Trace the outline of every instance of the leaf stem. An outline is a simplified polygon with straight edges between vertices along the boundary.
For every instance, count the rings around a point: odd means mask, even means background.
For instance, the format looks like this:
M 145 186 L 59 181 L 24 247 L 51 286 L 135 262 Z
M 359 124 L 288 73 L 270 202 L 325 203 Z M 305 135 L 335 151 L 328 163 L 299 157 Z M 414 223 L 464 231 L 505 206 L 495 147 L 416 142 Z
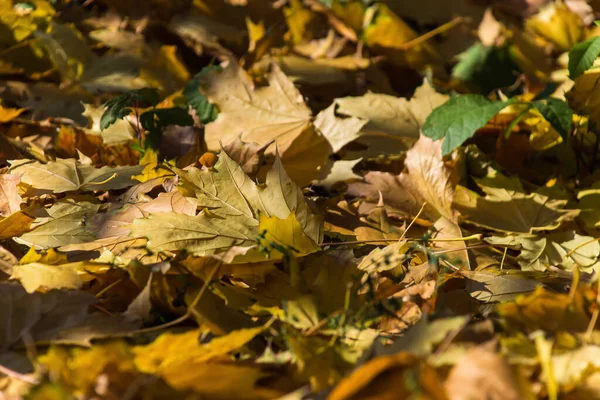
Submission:
M 402 238 L 396 238 L 394 239 L 383 239 L 361 240 L 357 241 L 337 242 L 327 242 L 319 244 L 322 247 L 331 246 L 352 245 L 373 243 L 386 242 L 397 242 L 403 240 Z M 476 234 L 461 238 L 437 239 L 432 238 L 424 240 L 430 242 L 451 242 L 462 241 L 481 240 L 483 235 L 481 234 Z M 412 238 L 410 239 L 406 239 L 407 241 L 416 242 L 420 242 L 425 239 L 416 239 Z M 485 247 L 492 246 L 490 245 L 485 245 Z

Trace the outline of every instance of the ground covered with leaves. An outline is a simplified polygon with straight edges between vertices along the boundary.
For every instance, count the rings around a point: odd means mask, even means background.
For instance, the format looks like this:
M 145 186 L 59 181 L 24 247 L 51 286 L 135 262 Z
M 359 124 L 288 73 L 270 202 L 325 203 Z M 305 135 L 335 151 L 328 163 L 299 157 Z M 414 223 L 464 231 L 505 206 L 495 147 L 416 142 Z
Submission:
M 18 1 L 0 0 L 0 399 L 482 399 L 600 399 L 600 280 L 600 68 L 600 27 L 594 22 L 600 12 L 599 1 L 371 1 L 361 0 Z

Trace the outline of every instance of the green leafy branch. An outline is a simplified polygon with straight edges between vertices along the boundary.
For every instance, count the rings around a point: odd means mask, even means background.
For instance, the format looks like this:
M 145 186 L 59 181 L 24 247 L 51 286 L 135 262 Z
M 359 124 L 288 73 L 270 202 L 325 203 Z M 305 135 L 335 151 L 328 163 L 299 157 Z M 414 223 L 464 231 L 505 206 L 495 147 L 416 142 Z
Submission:
M 122 120 L 134 111 L 136 115 L 139 146 L 141 151 L 146 148 L 155 148 L 159 146 L 163 128 L 169 125 L 190 126 L 194 125 L 194 120 L 187 111 L 190 107 L 195 113 L 199 121 L 204 124 L 214 121 L 217 117 L 217 110 L 202 93 L 199 88 L 199 81 L 207 74 L 215 70 L 221 70 L 219 66 L 209 66 L 202 69 L 185 87 L 183 91 L 183 96 L 185 100 L 185 107 L 155 108 L 160 100 L 158 90 L 153 88 L 144 88 L 127 92 L 108 100 L 105 104 L 105 109 L 100 121 L 100 130 L 105 130 L 118 120 Z M 142 133 L 139 124 L 147 133 L 143 147 L 141 141 Z M 137 116 L 138 107 L 152 107 Z
M 517 102 L 514 98 L 504 101 L 494 101 L 477 94 L 466 94 L 453 97 L 433 111 L 427 118 L 422 129 L 424 135 L 435 140 L 443 139 L 442 150 L 443 155 L 449 154 L 455 148 L 459 146 L 474 135 L 476 131 L 484 126 L 497 114 L 506 107 Z M 514 120 L 515 124 L 532 108 L 536 108 L 560 135 L 565 141 L 571 129 L 573 112 L 566 102 L 552 97 L 544 100 L 540 100 L 529 103 L 521 103 L 527 105 L 524 111 Z M 510 124 L 508 131 L 509 132 L 514 124 Z

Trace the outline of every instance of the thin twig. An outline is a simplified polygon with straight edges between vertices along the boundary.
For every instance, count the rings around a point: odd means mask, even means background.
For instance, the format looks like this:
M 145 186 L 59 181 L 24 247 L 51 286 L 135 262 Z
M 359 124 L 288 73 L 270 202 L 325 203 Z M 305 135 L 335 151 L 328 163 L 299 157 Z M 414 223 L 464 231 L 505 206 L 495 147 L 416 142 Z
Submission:
M 572 254 L 581 248 L 600 240 L 600 238 L 595 238 L 577 246 L 567 253 L 565 257 L 571 257 Z
M 402 238 L 395 238 L 393 239 L 376 239 L 356 241 L 336 242 L 327 242 L 319 244 L 321 247 L 332 246 L 349 245 L 366 244 L 370 243 L 387 242 L 397 242 L 402 240 Z M 476 234 L 470 236 L 461 238 L 441 239 L 429 238 L 431 239 L 412 239 L 406 239 L 406 241 L 413 242 L 451 242 L 460 241 L 481 240 L 482 234 Z M 485 245 L 486 248 L 493 245 Z
M 468 22 L 470 18 L 462 17 L 457 17 L 452 20 L 422 35 L 399 46 L 400 50 L 407 50 L 428 40 L 453 28 L 461 24 Z
M 152 332 L 174 326 L 185 321 L 193 315 L 193 309 L 198 303 L 201 297 L 208 287 L 210 283 L 214 277 L 221 264 L 221 263 L 215 265 L 215 266 L 205 281 L 202 287 L 197 295 L 189 306 L 185 314 L 178 318 L 169 322 L 156 326 L 137 330 L 134 332 L 128 333 L 128 335 L 135 334 Z
M 419 211 L 412 220 L 410 224 L 408 226 L 404 231 L 400 238 L 401 241 L 405 236 L 406 234 L 423 211 L 427 204 L 427 202 L 424 202 L 421 207 Z

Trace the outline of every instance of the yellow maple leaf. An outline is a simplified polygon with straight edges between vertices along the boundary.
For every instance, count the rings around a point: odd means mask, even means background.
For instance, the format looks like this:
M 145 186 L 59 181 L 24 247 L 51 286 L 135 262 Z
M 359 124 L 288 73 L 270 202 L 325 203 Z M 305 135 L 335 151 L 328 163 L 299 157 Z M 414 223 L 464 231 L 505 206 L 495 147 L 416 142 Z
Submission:
M 259 224 L 259 232 L 264 233 L 264 237 L 260 242 L 273 242 L 291 249 L 298 255 L 305 255 L 321 250 L 315 241 L 304 233 L 298 221 L 294 212 L 291 212 L 286 219 L 280 219 L 274 216 L 269 217 L 263 214 L 260 215 Z
M 0 123 L 4 123 L 9 122 L 14 119 L 16 118 L 26 110 L 25 108 L 6 108 L 0 105 Z

